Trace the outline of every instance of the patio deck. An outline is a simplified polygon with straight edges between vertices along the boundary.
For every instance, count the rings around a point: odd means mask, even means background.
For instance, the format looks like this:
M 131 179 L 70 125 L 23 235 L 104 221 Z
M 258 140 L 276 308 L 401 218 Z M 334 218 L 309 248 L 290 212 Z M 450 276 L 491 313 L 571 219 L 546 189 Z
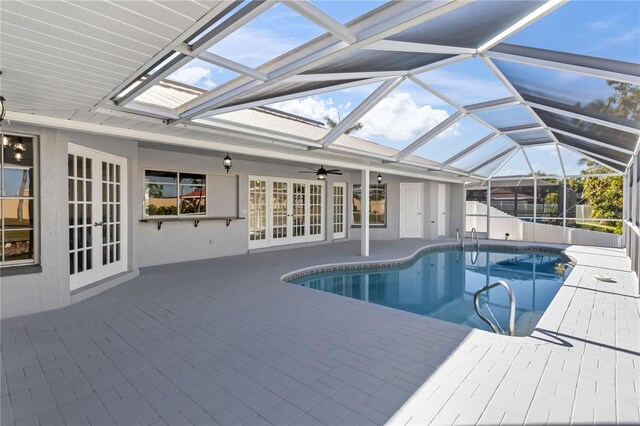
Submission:
M 358 240 L 332 244 L 147 268 L 136 279 L 64 309 L 2 321 L 2 424 L 299 424 L 457 424 L 540 423 L 639 422 L 640 318 L 632 273 L 622 250 L 573 247 L 568 252 L 580 261 L 553 302 L 534 337 L 507 338 L 446 322 L 280 282 L 283 273 L 315 264 L 361 260 Z M 372 243 L 370 260 L 405 257 L 429 242 L 413 240 Z M 595 282 L 591 275 L 606 271 L 617 283 Z

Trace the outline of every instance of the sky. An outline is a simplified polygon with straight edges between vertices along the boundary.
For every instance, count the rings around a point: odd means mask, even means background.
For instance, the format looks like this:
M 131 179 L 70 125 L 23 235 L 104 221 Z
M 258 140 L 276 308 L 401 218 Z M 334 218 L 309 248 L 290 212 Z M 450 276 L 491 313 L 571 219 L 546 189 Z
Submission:
M 632 62 L 640 63 L 640 2 L 636 0 L 622 1 L 595 1 L 573 0 L 505 40 L 509 43 Z M 402 149 L 452 114 L 456 110 L 414 83 L 405 82 L 359 120 L 364 125 L 356 136 L 393 148 Z M 209 49 L 212 52 L 251 67 L 258 67 L 326 32 L 283 4 L 277 4 Z M 464 105 L 511 96 L 480 59 L 473 58 L 420 75 L 420 79 L 456 102 Z M 611 91 L 603 80 L 511 63 L 496 62 L 505 74 L 513 74 L 515 83 L 549 94 L 563 101 L 588 103 L 597 98 L 606 98 Z M 346 116 L 378 86 L 368 85 L 275 103 L 271 107 L 318 121 L 324 121 L 326 116 L 338 121 Z M 442 162 L 486 135 L 487 130 L 469 118 L 460 121 L 415 154 Z M 168 78 L 208 90 L 212 89 L 236 77 L 236 73 L 198 60 L 194 60 Z M 384 1 L 336 1 L 314 0 L 313 4 L 341 23 L 345 23 L 381 5 Z M 534 169 L 558 172 L 560 160 L 549 161 L 550 147 L 534 148 L 527 148 L 527 153 Z M 505 108 L 486 115 L 503 125 L 520 116 L 521 112 Z M 499 173 L 510 173 L 524 165 L 519 153 Z M 473 156 L 490 158 L 493 146 L 476 151 Z M 578 93 L 571 88 L 582 88 Z M 565 168 L 574 168 L 572 163 Z

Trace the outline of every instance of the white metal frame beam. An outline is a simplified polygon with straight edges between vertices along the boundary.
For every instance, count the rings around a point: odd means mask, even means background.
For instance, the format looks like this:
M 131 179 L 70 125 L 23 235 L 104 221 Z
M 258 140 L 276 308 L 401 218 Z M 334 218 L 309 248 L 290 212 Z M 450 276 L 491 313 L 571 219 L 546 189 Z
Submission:
M 430 141 L 449 128 L 466 115 L 466 114 L 460 111 L 457 111 L 451 115 L 408 146 L 393 157 L 393 161 L 400 161 L 412 153 L 416 150 Z
M 193 57 L 197 57 L 211 46 L 221 40 L 270 8 L 277 3 L 272 0 L 266 0 L 264 1 L 252 1 L 214 29 L 195 42 L 190 48 L 192 54 L 188 55 L 180 54 L 178 58 L 171 61 L 162 68 L 154 73 L 152 77 L 148 77 L 137 86 L 125 95 L 120 97 L 116 102 L 119 106 L 124 106 L 130 102 L 152 85 L 164 78 L 188 63 Z M 182 48 L 177 45 L 176 49 Z
M 470 146 L 444 161 L 441 165 L 442 168 L 446 167 L 454 163 L 460 159 L 473 152 L 480 148 L 500 135 L 496 132 L 492 132 Z
M 511 92 L 513 96 L 521 102 L 535 121 L 538 123 L 541 128 L 545 128 L 547 126 L 534 111 L 530 106 L 525 103 L 522 96 L 506 77 L 489 58 L 483 55 L 481 59 L 490 70 L 507 89 Z M 533 175 L 537 172 L 533 168 L 526 152 L 522 151 Z M 553 134 L 549 133 L 549 135 L 554 142 L 560 143 Z
M 466 110 L 466 108 L 435 89 L 420 79 L 414 76 L 408 77 L 414 82 L 435 96 L 457 109 L 461 112 L 475 120 L 482 125 L 488 128 L 491 132 L 495 132 L 499 135 L 503 135 L 517 148 L 521 148 L 518 143 L 503 132 L 479 117 L 472 112 Z M 528 158 L 525 153 L 525 157 L 532 173 L 534 172 Z M 508 102 L 504 99 L 502 101 Z
M 205 51 L 196 56 L 189 53 L 188 54 L 204 61 L 230 70 L 242 74 L 260 81 L 265 81 L 269 78 L 267 74 L 244 65 L 207 51 Z M 186 48 L 182 53 L 188 52 Z
M 501 108 L 511 106 L 521 105 L 521 102 L 514 97 L 509 97 L 473 104 L 465 105 L 463 108 L 468 111 L 474 113 L 478 112 L 497 108 Z
M 549 127 L 548 130 L 580 140 L 587 142 L 594 145 L 601 146 L 605 148 L 620 152 L 625 154 L 632 155 L 634 151 L 624 148 L 620 147 L 610 144 L 596 140 L 573 133 L 551 127 Z
M 326 147 L 330 145 L 351 126 L 353 125 L 369 111 L 382 99 L 404 81 L 404 77 L 400 77 L 392 80 L 388 80 L 379 87 L 360 104 L 348 115 L 341 121 L 326 135 L 322 138 L 321 142 L 322 146 Z
M 583 121 L 608 127 L 622 131 L 635 134 L 640 134 L 640 129 L 624 125 L 578 113 L 571 112 L 566 110 L 542 104 L 523 100 L 524 104 L 530 107 L 554 113 Z
M 249 82 L 225 93 L 211 97 L 204 95 L 198 104 L 182 113 L 179 122 L 199 117 L 224 103 L 228 103 L 253 91 L 273 85 L 344 55 L 349 52 L 362 48 L 368 45 L 452 11 L 469 3 L 458 1 L 449 1 L 443 4 L 437 4 L 430 2 L 418 4 L 394 16 L 393 11 L 395 4 L 391 4 L 379 14 L 371 18 L 376 20 L 357 34 L 358 40 L 354 43 L 350 44 L 343 41 L 327 45 L 309 52 L 306 56 L 290 59 L 269 74 L 269 80 L 261 83 Z M 398 6 L 404 8 L 402 3 L 398 1 Z
M 640 84 L 640 76 L 637 74 L 632 74 L 606 69 L 603 67 L 588 67 L 571 63 L 572 58 L 579 56 L 563 52 L 552 52 L 541 49 L 511 45 L 502 45 L 493 50 L 488 51 L 483 54 L 492 59 L 502 60 L 512 62 L 560 71 L 569 72 L 602 79 L 611 80 L 638 85 Z M 506 51 L 498 51 L 503 46 Z M 563 60 L 558 60 L 557 57 L 564 58 Z M 605 63 L 605 59 L 598 62 Z M 555 59 L 550 59 L 552 55 Z
M 358 81 L 339 84 L 329 87 L 279 96 L 272 97 L 267 99 L 263 99 L 251 102 L 247 102 L 225 107 L 210 111 L 209 116 L 214 116 L 235 111 L 261 106 L 284 101 L 306 97 L 328 92 L 331 92 L 378 82 L 387 81 L 389 80 L 385 78 L 379 77 Z M 189 120 L 193 121 L 200 118 L 207 118 L 204 116 Z
M 517 151 L 521 148 L 514 146 L 512 146 L 502 151 L 498 154 L 488 159 L 476 166 L 470 170 L 469 171 L 470 174 L 474 174 L 477 171 L 499 159 L 504 156 L 511 154 L 513 151 Z
M 560 144 L 561 146 L 570 151 L 574 152 L 574 153 L 585 157 L 585 158 L 611 170 L 616 174 L 621 173 L 615 169 L 613 169 L 611 165 L 606 164 L 600 160 L 594 157 L 593 157 L 591 153 L 581 151 L 571 146 Z
M 487 177 L 485 181 L 491 181 L 498 172 L 522 149 L 520 148 L 516 149 L 515 149 L 504 159 L 506 160 L 502 161 L 500 165 Z
M 348 44 L 352 44 L 357 41 L 357 37 L 355 33 L 307 1 L 283 1 L 282 3 L 301 15 L 325 29 Z
M 365 50 L 389 51 L 398 52 L 425 53 L 448 54 L 459 54 L 474 55 L 478 52 L 476 49 L 452 46 L 428 44 L 390 40 L 379 40 L 364 47 Z
M 557 8 L 568 2 L 568 0 L 550 0 L 532 12 L 501 32 L 489 40 L 478 48 L 478 52 L 480 53 L 484 52 L 527 26 L 551 12 Z

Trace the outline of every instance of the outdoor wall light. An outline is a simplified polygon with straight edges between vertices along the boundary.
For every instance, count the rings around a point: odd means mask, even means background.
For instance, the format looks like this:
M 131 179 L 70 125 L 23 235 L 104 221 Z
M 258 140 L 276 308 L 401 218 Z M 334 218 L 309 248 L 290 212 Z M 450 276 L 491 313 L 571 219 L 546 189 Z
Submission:
M 1 96 L 0 97 L 0 123 L 3 121 L 5 116 L 6 110 L 4 102 L 5 102 L 5 98 Z
M 18 142 L 13 145 L 14 155 L 15 160 L 19 161 L 23 159 L 23 153 L 26 152 L 26 148 L 22 142 L 22 138 L 18 137 Z
M 230 170 L 232 165 L 232 160 L 228 153 L 227 154 L 223 160 L 223 165 L 227 173 L 229 173 Z
M 378 184 L 381 184 L 382 180 L 383 179 L 381 174 L 378 174 L 377 179 Z

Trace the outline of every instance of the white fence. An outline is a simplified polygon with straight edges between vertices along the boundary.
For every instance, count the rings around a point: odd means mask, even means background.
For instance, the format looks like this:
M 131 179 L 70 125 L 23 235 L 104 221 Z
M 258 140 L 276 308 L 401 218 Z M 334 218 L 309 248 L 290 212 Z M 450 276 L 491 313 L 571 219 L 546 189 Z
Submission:
M 586 245 L 623 248 L 623 240 L 621 235 L 566 227 L 566 240 L 561 226 L 539 223 L 535 224 L 531 221 L 526 221 L 510 215 L 492 207 L 488 208 L 486 204 L 475 201 L 466 201 L 467 212 L 466 225 L 466 231 L 469 232 L 474 226 L 480 235 L 486 235 L 487 229 L 486 213 L 488 209 L 491 216 L 490 232 L 489 239 L 505 239 L 505 235 L 509 234 L 508 238 L 512 240 L 575 244 L 580 245 Z

